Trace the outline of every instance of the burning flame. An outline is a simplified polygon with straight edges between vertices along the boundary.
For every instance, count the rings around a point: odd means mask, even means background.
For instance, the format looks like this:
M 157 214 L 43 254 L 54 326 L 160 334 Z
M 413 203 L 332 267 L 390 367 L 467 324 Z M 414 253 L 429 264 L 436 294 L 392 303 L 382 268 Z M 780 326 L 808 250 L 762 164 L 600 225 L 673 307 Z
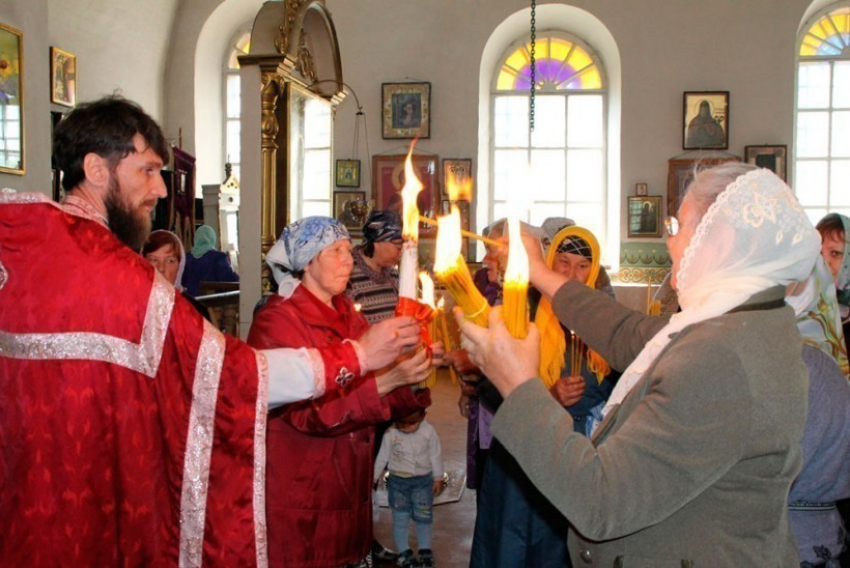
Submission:
M 421 286 L 421 303 L 425 304 L 435 310 L 434 293 L 434 282 L 426 271 L 419 271 L 419 279 Z
M 505 285 L 511 284 L 518 285 L 527 285 L 528 281 L 529 265 L 527 253 L 523 245 L 521 237 L 520 221 L 516 214 L 509 214 L 508 218 L 509 240 L 509 254 L 504 279 Z
M 446 187 L 447 193 L 451 201 L 456 201 L 460 200 L 471 201 L 472 193 L 472 180 L 471 176 L 462 176 L 458 174 L 450 168 L 447 172 Z
M 456 205 L 452 205 L 450 214 L 445 216 L 438 217 L 438 229 L 434 267 L 434 271 L 439 274 L 448 272 L 455 264 L 461 252 L 461 224 L 460 213 Z
M 443 296 L 441 296 L 436 306 L 438 310 L 443 310 L 445 305 L 445 297 Z
M 411 240 L 418 243 L 419 212 L 417 201 L 417 196 L 424 186 L 416 175 L 412 162 L 412 155 L 416 139 L 412 143 L 405 162 L 405 183 L 402 189 L 401 194 L 403 202 L 403 228 L 402 235 L 405 240 Z

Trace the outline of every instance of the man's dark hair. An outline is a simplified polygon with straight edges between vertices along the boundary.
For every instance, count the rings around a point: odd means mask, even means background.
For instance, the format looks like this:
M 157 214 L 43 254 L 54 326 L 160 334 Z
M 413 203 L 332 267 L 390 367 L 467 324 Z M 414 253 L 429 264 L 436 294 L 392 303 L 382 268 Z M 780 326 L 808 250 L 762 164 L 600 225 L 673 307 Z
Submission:
M 59 124 L 54 134 L 54 153 L 59 168 L 63 173 L 62 185 L 67 192 L 77 186 L 85 177 L 83 162 L 86 154 L 93 153 L 107 159 L 111 170 L 115 168 L 120 160 L 136 150 L 133 139 L 139 133 L 148 145 L 165 163 L 169 162 L 170 152 L 160 126 L 135 103 L 118 96 L 109 96 L 93 102 L 82 104 L 68 114 Z

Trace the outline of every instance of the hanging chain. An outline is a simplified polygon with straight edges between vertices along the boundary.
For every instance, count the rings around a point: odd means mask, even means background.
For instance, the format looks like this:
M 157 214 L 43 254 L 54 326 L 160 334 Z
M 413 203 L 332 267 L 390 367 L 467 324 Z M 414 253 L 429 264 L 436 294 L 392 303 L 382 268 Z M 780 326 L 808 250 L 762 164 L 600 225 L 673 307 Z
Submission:
M 534 132 L 535 122 L 535 102 L 536 80 L 536 61 L 535 57 L 536 47 L 536 0 L 531 0 L 531 30 L 530 53 L 530 72 L 531 76 L 530 95 L 529 118 L 529 133 Z

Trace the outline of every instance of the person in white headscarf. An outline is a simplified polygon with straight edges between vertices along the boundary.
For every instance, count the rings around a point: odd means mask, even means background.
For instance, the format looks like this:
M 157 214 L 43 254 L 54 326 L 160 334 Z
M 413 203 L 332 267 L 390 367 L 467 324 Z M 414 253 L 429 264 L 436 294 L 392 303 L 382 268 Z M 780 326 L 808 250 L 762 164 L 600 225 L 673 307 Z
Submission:
M 526 340 L 511 339 L 496 309 L 487 330 L 462 321 L 463 345 L 506 398 L 493 422 L 493 431 L 543 493 L 571 522 L 569 548 L 574 562 L 605 566 L 798 566 L 797 551 L 788 521 L 787 495 L 802 463 L 800 445 L 806 418 L 807 372 L 800 355 L 802 346 L 792 309 L 784 303 L 785 287 L 810 275 L 821 239 L 788 187 L 773 173 L 743 164 L 727 164 L 697 173 L 675 219 L 668 219 L 674 285 L 683 311 L 672 316 L 648 316 L 625 308 L 601 293 L 547 269 L 537 244 L 526 238 L 532 284 L 551 300 L 556 316 L 617 369 L 625 369 L 607 405 L 607 413 L 591 439 L 573 431 L 571 420 L 538 379 L 538 335 L 532 326 Z
M 182 284 L 182 277 L 186 263 L 186 257 L 182 243 L 177 235 L 172 232 L 163 230 L 152 231 L 142 249 L 141 254 L 184 297 L 206 320 L 211 321 L 211 317 L 208 309 L 186 292 Z
M 373 444 L 375 425 L 423 409 L 430 404 L 429 390 L 410 388 L 430 375 L 430 363 L 423 350 L 406 360 L 356 381 L 347 364 L 334 379 L 343 388 L 310 404 L 294 404 L 270 414 L 268 423 L 267 494 L 268 552 L 271 566 L 316 566 L 371 565 Z M 315 216 L 288 224 L 266 258 L 279 285 L 278 290 L 256 313 L 246 342 L 259 349 L 283 347 L 306 348 L 342 346 L 368 332 L 370 325 L 344 293 L 353 264 L 351 239 L 345 227 L 336 219 Z

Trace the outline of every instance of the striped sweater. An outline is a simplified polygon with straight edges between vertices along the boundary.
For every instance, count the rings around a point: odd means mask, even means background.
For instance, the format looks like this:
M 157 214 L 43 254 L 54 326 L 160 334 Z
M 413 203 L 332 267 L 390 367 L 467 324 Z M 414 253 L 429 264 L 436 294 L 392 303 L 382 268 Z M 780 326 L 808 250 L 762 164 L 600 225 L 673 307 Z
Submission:
M 363 257 L 362 246 L 356 246 L 353 251 L 354 264 L 346 292 L 353 302 L 360 304 L 362 313 L 371 325 L 393 317 L 398 300 L 399 275 L 396 268 L 384 268 L 379 273 L 370 268 Z

